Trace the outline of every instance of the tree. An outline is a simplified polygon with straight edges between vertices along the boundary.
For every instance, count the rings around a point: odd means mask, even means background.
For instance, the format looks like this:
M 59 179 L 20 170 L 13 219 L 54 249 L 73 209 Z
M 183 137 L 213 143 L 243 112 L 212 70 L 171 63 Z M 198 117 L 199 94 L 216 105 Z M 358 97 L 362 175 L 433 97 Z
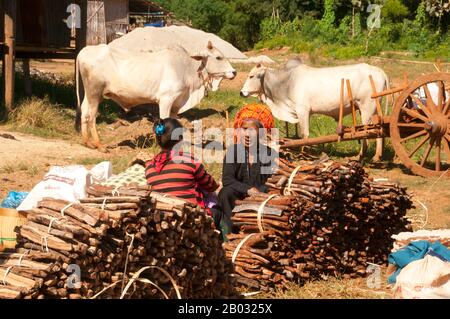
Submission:
M 399 0 L 387 0 L 384 4 L 382 8 L 382 15 L 387 18 L 394 22 L 398 22 L 403 20 L 402 19 L 408 16 L 409 12 L 407 7 Z
M 325 0 L 324 5 L 324 13 L 321 22 L 322 27 L 326 30 L 330 30 L 333 28 L 335 21 L 335 9 L 334 4 L 335 6 L 335 0 Z
M 356 10 L 360 11 L 362 7 L 363 2 L 360 0 L 352 0 L 352 39 L 353 39 L 356 33 L 356 29 L 360 30 L 360 22 L 359 15 L 357 16 Z M 357 23 L 358 25 L 358 26 L 356 25 Z
M 441 22 L 444 15 L 446 13 L 450 12 L 450 2 L 447 0 L 425 0 L 426 7 L 425 8 L 429 15 L 438 19 L 438 28 L 437 33 L 439 34 L 441 31 Z
M 426 17 L 425 2 L 423 1 L 421 1 L 416 11 L 416 14 L 414 22 L 420 27 L 422 27 L 425 25 L 426 21 Z

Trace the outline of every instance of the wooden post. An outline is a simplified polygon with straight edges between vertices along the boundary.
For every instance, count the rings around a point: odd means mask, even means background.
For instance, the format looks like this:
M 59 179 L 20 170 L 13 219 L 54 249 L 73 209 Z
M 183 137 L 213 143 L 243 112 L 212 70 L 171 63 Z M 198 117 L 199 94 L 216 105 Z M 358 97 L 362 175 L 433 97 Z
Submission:
M 78 3 L 80 7 L 80 28 L 76 28 L 76 53 L 78 54 L 80 50 L 86 46 L 87 36 L 87 0 L 80 0 L 76 2 Z
M 376 107 L 380 122 L 383 123 L 383 116 L 382 107 L 380 103 L 379 97 L 378 97 L 376 98 L 375 99 Z M 376 87 L 375 83 L 371 74 L 369 77 L 372 89 L 373 95 L 375 95 L 378 93 Z
M 15 38 L 16 5 L 16 0 L 3 0 L 4 12 L 4 41 L 6 46 L 5 51 L 3 57 L 3 77 L 4 81 L 3 85 L 4 95 L 4 102 L 7 112 L 11 112 L 13 108 L 14 94 L 14 60 Z
M 30 60 L 28 59 L 23 59 L 22 62 L 22 66 L 24 81 L 24 91 L 26 96 L 29 97 L 32 95 L 32 86 L 30 74 Z
M 337 130 L 336 132 L 339 136 L 339 140 L 343 133 L 343 126 L 344 106 L 344 94 L 345 80 L 343 79 L 341 79 L 340 101 L 339 116 Z
M 353 99 L 350 83 L 350 82 L 347 78 L 346 82 L 348 94 L 350 101 L 351 108 L 352 110 L 353 128 L 353 129 L 355 128 L 357 124 L 356 117 L 356 108 L 355 103 Z

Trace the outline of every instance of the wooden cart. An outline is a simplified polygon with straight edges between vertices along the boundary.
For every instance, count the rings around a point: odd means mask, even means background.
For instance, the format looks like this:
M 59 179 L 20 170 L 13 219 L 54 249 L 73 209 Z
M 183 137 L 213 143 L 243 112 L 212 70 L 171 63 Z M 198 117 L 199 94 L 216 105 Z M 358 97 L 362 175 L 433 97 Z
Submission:
M 377 114 L 372 117 L 372 123 L 368 125 L 358 125 L 356 118 L 357 106 L 353 99 L 349 80 L 342 80 L 340 93 L 341 101 L 339 119 L 336 134 L 326 136 L 296 140 L 286 140 L 281 143 L 281 148 L 292 148 L 344 141 L 390 137 L 395 153 L 404 165 L 416 174 L 426 177 L 450 177 L 450 73 L 438 72 L 421 76 L 412 82 L 407 81 L 400 87 L 377 93 L 373 80 L 370 76 L 373 91 L 372 98 L 376 100 Z M 353 125 L 349 127 L 343 126 L 344 100 L 345 85 L 347 88 L 347 92 L 352 110 Z M 400 93 L 394 100 L 391 116 L 384 116 L 380 102 L 380 97 L 392 95 L 396 93 Z M 437 98 L 433 97 L 427 85 L 434 82 L 438 87 Z M 424 98 L 420 98 L 417 92 L 423 92 Z

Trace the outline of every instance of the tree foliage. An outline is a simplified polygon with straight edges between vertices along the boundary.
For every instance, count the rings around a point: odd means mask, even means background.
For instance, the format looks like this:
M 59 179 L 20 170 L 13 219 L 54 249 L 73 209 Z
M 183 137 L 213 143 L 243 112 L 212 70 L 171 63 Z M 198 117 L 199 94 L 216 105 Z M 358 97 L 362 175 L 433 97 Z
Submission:
M 275 0 L 154 0 L 170 11 L 179 19 L 186 21 L 196 28 L 215 33 L 242 50 L 252 49 L 259 41 L 258 47 L 264 44 L 271 46 L 277 44 L 295 47 L 297 51 L 326 50 L 324 45 L 344 51 L 348 54 L 375 54 L 383 49 L 404 49 L 420 52 L 433 49 L 437 52 L 448 52 L 448 30 L 450 23 L 450 0 Z M 382 4 L 381 17 L 381 28 L 374 30 L 370 36 L 368 50 L 364 50 L 368 32 L 366 21 L 370 14 L 367 10 L 369 3 Z

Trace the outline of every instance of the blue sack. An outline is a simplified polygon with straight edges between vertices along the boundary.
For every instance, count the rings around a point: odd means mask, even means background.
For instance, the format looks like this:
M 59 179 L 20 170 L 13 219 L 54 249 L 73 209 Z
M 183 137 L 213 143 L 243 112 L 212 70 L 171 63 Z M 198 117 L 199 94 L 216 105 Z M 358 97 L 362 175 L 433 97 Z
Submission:
M 4 208 L 15 209 L 20 206 L 21 202 L 22 203 L 29 193 L 27 192 L 19 192 L 13 191 L 8 193 L 7 197 L 3 200 L 0 206 L 0 208 Z
M 438 257 L 442 260 L 450 262 L 450 250 L 439 241 L 436 241 L 433 243 L 423 240 L 419 241 L 415 241 L 410 243 L 406 246 L 395 252 L 390 254 L 388 258 L 388 263 L 397 266 L 397 270 L 388 278 L 388 284 L 394 284 L 398 275 L 405 266 L 414 261 L 422 259 L 428 254 Z

